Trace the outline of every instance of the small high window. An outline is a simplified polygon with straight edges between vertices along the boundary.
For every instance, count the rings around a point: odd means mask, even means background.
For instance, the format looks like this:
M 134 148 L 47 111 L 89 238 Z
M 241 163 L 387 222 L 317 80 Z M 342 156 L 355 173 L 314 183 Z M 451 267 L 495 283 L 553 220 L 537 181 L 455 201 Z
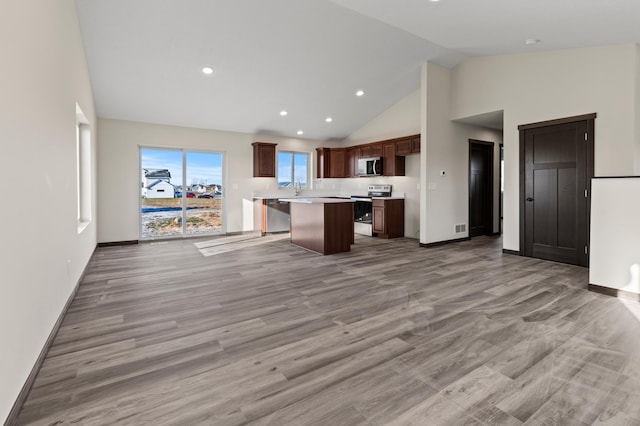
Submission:
M 76 104 L 76 159 L 77 209 L 78 231 L 81 232 L 91 220 L 91 135 L 89 122 L 84 114 L 78 104 Z

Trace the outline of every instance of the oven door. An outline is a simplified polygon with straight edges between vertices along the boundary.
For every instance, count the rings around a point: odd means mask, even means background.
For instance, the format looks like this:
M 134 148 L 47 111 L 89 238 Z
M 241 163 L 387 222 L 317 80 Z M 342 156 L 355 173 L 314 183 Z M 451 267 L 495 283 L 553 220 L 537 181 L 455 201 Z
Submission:
M 355 198 L 354 209 L 354 232 L 357 234 L 372 236 L 373 235 L 372 226 L 372 199 L 359 199 Z

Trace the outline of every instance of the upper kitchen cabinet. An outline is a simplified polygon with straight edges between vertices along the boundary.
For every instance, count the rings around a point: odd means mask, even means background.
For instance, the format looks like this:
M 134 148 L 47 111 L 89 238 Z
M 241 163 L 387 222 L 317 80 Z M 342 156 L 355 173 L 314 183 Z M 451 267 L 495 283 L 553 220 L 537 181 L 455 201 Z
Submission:
M 383 153 L 383 143 L 371 143 L 373 144 L 361 145 L 361 158 L 382 157 Z
M 396 155 L 401 156 L 416 154 L 420 152 L 420 136 L 419 134 L 396 139 Z
M 361 149 L 358 145 L 347 149 L 347 177 L 358 177 L 358 161 L 361 156 Z
M 261 142 L 252 142 L 253 150 L 253 177 L 276 177 L 276 146 L 277 144 Z
M 329 163 L 330 169 L 330 177 L 338 178 L 342 178 L 346 177 L 346 149 L 339 148 L 337 149 L 335 148 L 330 150 L 330 159 Z
M 317 148 L 317 176 L 319 179 L 326 178 L 345 178 L 347 169 L 346 165 L 347 159 L 347 150 L 344 148 Z
M 405 156 L 420 153 L 420 134 L 403 137 L 343 148 L 317 148 L 317 178 L 333 178 L 358 177 L 358 160 L 364 158 L 382 158 L 383 176 L 405 176 Z
M 420 150 L 421 144 L 421 142 L 420 135 L 415 135 L 417 136 L 412 137 L 411 142 L 412 143 L 411 148 L 411 152 L 414 153 L 420 153 L 421 149 Z
M 393 142 L 389 143 L 383 143 L 383 160 L 382 164 L 383 168 L 383 176 L 405 176 L 405 157 L 396 155 L 396 143 Z

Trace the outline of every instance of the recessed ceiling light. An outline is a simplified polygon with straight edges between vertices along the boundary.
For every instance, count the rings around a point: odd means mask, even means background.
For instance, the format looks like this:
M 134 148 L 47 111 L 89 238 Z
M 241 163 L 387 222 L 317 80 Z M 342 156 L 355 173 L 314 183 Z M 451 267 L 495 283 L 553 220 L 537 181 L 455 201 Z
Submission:
M 530 39 L 526 39 L 525 42 L 526 45 L 533 45 L 537 44 L 541 42 L 541 40 L 532 38 L 528 38 Z
M 283 110 L 279 112 L 280 116 L 287 116 L 288 114 L 289 113 L 285 110 Z
M 328 117 L 324 120 L 328 123 L 329 123 L 333 121 L 332 117 Z
M 302 135 L 305 133 L 301 130 L 298 130 L 297 133 L 298 135 Z
M 364 91 L 363 90 L 359 90 L 356 92 L 356 96 L 360 97 L 364 95 Z
M 208 66 L 204 66 L 203 68 L 202 66 L 202 72 L 206 75 L 210 75 L 214 73 L 214 69 L 212 67 Z

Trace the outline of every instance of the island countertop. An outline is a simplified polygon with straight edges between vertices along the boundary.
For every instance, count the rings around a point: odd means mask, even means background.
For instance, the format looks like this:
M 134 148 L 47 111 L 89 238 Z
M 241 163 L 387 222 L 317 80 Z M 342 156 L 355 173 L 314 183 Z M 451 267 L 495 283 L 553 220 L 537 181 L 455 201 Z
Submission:
M 318 204 L 346 203 L 351 203 L 355 202 L 354 200 L 342 198 L 312 197 L 301 197 L 299 198 L 280 198 L 278 200 L 293 203 Z
M 290 220 L 291 240 L 292 244 L 326 255 L 350 251 L 350 247 L 354 240 L 354 202 L 349 199 L 323 198 L 293 198 L 285 199 L 281 198 L 280 201 L 290 201 Z

